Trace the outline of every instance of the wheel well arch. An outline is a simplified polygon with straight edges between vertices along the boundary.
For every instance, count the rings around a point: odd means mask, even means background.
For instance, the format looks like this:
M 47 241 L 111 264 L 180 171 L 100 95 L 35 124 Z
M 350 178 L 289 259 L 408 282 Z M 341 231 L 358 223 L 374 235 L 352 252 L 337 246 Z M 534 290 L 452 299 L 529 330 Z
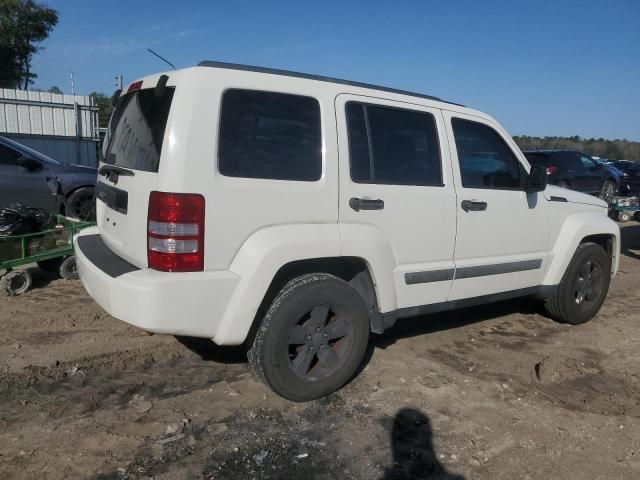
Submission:
M 602 189 L 607 182 L 613 183 L 615 187 L 619 185 L 620 181 L 614 177 L 610 175 L 605 177 L 602 180 L 600 188 Z
M 602 247 L 606 251 L 610 258 L 614 257 L 613 256 L 614 248 L 614 236 L 611 234 L 596 234 L 592 235 L 589 235 L 581 239 L 580 244 L 589 243 L 593 243 L 598 245 Z
M 278 294 L 289 281 L 299 276 L 311 273 L 325 273 L 333 275 L 350 284 L 361 296 L 369 312 L 372 331 L 381 334 L 384 329 L 382 317 L 378 310 L 378 304 L 376 288 L 370 268 L 366 260 L 360 257 L 341 256 L 339 257 L 325 257 L 292 261 L 282 266 L 275 274 L 259 306 L 246 340 L 245 345 L 250 346 L 253 341 L 256 332 L 261 320 Z

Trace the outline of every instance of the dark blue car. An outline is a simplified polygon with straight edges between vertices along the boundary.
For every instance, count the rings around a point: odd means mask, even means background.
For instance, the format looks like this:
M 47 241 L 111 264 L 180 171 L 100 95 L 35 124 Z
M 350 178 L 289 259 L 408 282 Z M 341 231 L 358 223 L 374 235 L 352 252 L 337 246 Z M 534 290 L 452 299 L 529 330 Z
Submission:
M 97 169 L 92 167 L 64 164 L 30 148 L 8 139 L 0 136 L 0 206 L 19 202 L 26 206 L 42 208 L 53 213 L 62 213 L 69 216 L 86 220 L 91 220 L 95 218 L 95 185 L 97 177 Z M 52 178 L 58 178 L 65 200 L 63 204 L 53 194 L 47 181 Z
M 621 191 L 621 172 L 597 162 L 591 157 L 583 152 L 562 150 L 523 151 L 530 164 L 546 167 L 548 176 L 548 183 L 581 192 L 599 196 L 608 203 L 616 193 L 627 193 Z

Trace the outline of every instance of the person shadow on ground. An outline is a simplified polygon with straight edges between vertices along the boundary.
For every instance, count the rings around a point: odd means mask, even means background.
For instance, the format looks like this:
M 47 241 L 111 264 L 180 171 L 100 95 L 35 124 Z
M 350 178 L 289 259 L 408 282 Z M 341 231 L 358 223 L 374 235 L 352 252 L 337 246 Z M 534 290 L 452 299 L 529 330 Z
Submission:
M 393 464 L 385 470 L 384 477 L 380 480 L 465 480 L 463 476 L 448 473 L 443 465 L 438 460 L 433 445 L 433 434 L 428 417 L 420 411 L 410 408 L 406 408 L 399 411 L 394 418 L 391 434 L 391 441 L 393 457 Z

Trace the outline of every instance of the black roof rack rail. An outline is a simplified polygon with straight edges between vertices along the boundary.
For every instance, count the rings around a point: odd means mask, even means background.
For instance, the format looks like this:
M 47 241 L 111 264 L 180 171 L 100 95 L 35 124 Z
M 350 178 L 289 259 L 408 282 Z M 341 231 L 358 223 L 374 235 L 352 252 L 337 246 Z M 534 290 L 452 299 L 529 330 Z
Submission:
M 372 89 L 392 93 L 411 96 L 451 104 L 461 106 L 460 104 L 443 100 L 437 97 L 393 88 L 359 82 L 340 79 L 324 76 L 285 70 L 254 66 L 216 61 L 200 61 L 197 66 L 204 67 L 208 67 L 246 71 L 279 75 L 346 85 L 363 88 Z

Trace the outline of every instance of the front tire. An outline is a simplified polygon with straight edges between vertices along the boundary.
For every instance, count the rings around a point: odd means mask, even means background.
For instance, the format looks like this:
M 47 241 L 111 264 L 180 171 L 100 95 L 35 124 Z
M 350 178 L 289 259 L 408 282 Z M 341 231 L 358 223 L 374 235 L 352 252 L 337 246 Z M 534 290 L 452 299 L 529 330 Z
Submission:
M 597 314 L 603 303 L 608 292 L 611 275 L 611 259 L 605 250 L 599 245 L 592 243 L 584 243 L 578 247 L 561 281 L 555 294 L 544 303 L 549 315 L 556 320 L 575 325 L 587 322 Z
M 285 285 L 273 302 L 263 319 L 248 354 L 249 360 L 257 376 L 272 388 L 274 392 L 292 401 L 309 401 L 329 395 L 339 389 L 352 379 L 360 366 L 367 348 L 369 336 L 369 321 L 367 309 L 360 295 L 346 282 L 332 275 L 321 273 L 313 273 L 296 278 Z
M 630 221 L 631 219 L 632 218 L 630 213 L 625 211 L 619 211 L 618 214 L 618 221 L 622 223 L 625 223 Z

